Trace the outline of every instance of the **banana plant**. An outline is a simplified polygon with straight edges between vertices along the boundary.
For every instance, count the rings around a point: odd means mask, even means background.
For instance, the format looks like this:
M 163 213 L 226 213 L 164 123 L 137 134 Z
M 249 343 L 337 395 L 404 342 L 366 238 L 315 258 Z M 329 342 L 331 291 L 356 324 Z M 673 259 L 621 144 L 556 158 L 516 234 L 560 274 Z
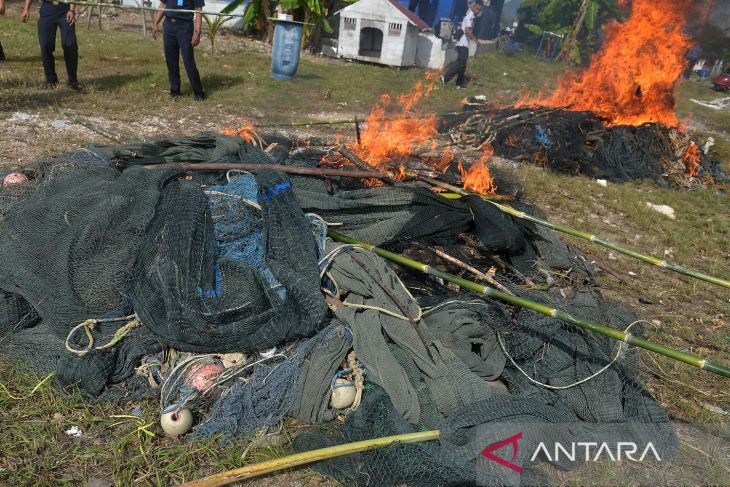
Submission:
M 276 5 L 280 7 L 297 13 L 300 20 L 306 23 L 304 30 L 304 42 L 307 46 L 318 30 L 321 29 L 327 32 L 332 32 L 332 27 L 327 19 L 332 2 L 331 0 L 280 0 L 278 4 L 269 0 L 235 0 L 223 9 L 221 13 L 230 13 L 245 4 L 243 22 L 244 32 L 258 32 L 269 41 L 272 36 L 272 30 L 273 24 L 270 19 Z
M 559 57 L 579 63 L 583 53 L 590 55 L 593 47 L 593 32 L 601 23 L 609 18 L 621 18 L 622 14 L 616 0 L 525 0 L 519 10 L 519 16 L 524 27 L 534 34 L 539 36 L 544 32 L 551 32 L 566 36 L 566 40 L 563 44 Z M 584 29 L 589 34 L 580 36 Z

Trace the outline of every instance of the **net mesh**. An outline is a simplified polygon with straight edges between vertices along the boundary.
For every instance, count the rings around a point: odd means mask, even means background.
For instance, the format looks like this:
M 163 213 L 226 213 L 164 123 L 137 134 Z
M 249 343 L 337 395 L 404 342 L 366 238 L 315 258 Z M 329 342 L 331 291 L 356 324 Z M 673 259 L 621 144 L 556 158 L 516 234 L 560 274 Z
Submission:
M 472 279 L 462 268 L 439 258 L 430 248 L 440 248 L 478 269 L 498 268 L 497 278 L 513 293 L 622 330 L 637 319 L 630 311 L 604 299 L 596 289 L 592 265 L 548 230 L 506 216 L 478 198 L 447 200 L 418 185 L 370 188 L 350 179 L 290 177 L 271 171 L 186 174 L 176 169 L 148 169 L 139 166 L 171 162 L 260 162 L 315 167 L 325 151 L 277 136 L 277 147 L 267 152 L 240 138 L 205 134 L 193 137 L 118 147 L 92 147 L 23 168 L 30 182 L 0 190 L 0 350 L 3 355 L 24 359 L 39 372 L 55 371 L 61 384 L 76 384 L 92 400 L 130 400 L 159 394 L 135 368 L 164 360 L 169 351 L 220 354 L 240 351 L 254 364 L 218 387 L 205 420 L 195 428 L 195 439 L 217 435 L 227 440 L 249 435 L 291 416 L 316 424 L 344 414 L 345 420 L 314 428 L 294 441 L 298 450 L 428 429 L 442 430 L 440 442 L 392 446 L 317 464 L 315 469 L 356 485 L 514 485 L 515 479 L 479 453 L 511 425 L 519 424 L 529 442 L 557 438 L 553 426 L 571 424 L 569 437 L 580 440 L 597 434 L 610 439 L 620 426 L 623 441 L 651 439 L 668 456 L 677 444 L 666 414 L 637 379 L 637 354 L 618 350 L 615 342 L 537 313 L 489 301 L 444 286 L 441 280 L 392 265 L 366 250 L 324 242 L 323 221 L 342 232 L 411 256 L 429 265 Z M 365 375 L 361 405 L 351 412 L 331 406 L 331 379 L 345 367 L 352 351 Z M 255 353 L 278 345 L 278 357 L 258 363 Z M 142 324 L 114 340 L 126 322 L 137 319 Z M 543 283 L 543 291 L 524 291 L 527 280 Z M 514 207 L 540 216 L 537 210 L 517 202 Z M 541 478 L 529 469 L 522 482 Z M 164 381 L 165 368 L 154 366 L 156 376 Z M 559 461 L 558 467 L 575 468 L 578 463 Z

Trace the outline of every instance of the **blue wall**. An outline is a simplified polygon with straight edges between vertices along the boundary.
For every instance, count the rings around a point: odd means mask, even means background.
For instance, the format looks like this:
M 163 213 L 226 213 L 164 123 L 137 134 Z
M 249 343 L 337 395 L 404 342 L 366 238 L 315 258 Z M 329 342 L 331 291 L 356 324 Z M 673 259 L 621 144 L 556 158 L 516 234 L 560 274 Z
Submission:
M 460 21 L 463 17 L 467 9 L 467 4 L 466 0 L 430 0 L 429 10 L 434 19 L 432 26 L 439 22 L 440 18 L 449 18 L 453 20 Z M 506 0 L 504 6 L 502 17 L 504 21 L 509 22 L 515 20 L 517 9 L 523 0 Z M 401 4 L 408 8 L 409 0 L 399 0 Z M 417 11 L 416 12 L 422 18 L 425 16 Z
M 429 0 L 429 12 L 425 15 L 417 10 L 416 13 L 422 18 L 426 17 L 426 21 L 430 15 L 433 18 L 432 27 L 442 18 L 461 19 L 466 11 L 466 0 Z M 409 0 L 399 0 L 402 5 L 408 8 Z M 452 12 L 453 8 L 457 7 L 457 12 Z M 464 8 L 458 8 L 461 4 Z

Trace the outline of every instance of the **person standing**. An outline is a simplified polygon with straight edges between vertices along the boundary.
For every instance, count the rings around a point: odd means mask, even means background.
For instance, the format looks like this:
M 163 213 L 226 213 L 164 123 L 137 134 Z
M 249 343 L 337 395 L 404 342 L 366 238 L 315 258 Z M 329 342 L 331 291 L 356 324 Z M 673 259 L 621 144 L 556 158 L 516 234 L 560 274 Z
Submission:
M 461 26 L 463 33 L 456 45 L 457 59 L 449 65 L 441 79 L 442 84 L 446 85 L 456 76 L 456 87 L 464 88 L 465 73 L 469 56 L 469 45 L 470 41 L 475 43 L 479 42 L 473 30 L 475 18 L 481 15 L 484 7 L 484 0 L 468 0 L 468 9 L 464 18 Z
M 203 101 L 205 97 L 198 69 L 195 62 L 193 50 L 199 44 L 202 31 L 202 8 L 205 4 L 204 0 L 160 0 L 159 9 L 156 13 L 153 23 L 152 35 L 156 40 L 160 21 L 165 18 L 163 33 L 163 48 L 165 56 L 170 86 L 170 95 L 174 98 L 181 97 L 181 81 L 179 67 L 179 58 L 182 54 L 184 67 L 193 90 L 195 101 Z M 196 10 L 195 15 L 188 10 Z M 185 10 L 180 12 L 174 10 Z
M 688 52 L 686 56 L 687 62 L 683 75 L 684 79 L 689 79 L 692 72 L 696 64 L 699 60 L 702 54 L 702 50 L 698 44 L 695 44 Z
M 4 15 L 5 13 L 5 0 L 0 0 L 0 15 Z M 4 61 L 5 59 L 5 55 L 2 46 L 1 42 L 0 45 L 0 62 Z
M 68 79 L 69 86 L 76 91 L 81 89 L 77 79 L 78 55 L 78 46 L 75 28 L 76 17 L 75 12 L 75 5 L 64 4 L 57 1 L 42 0 L 39 12 L 38 29 L 38 35 L 45 77 L 44 87 L 51 89 L 57 87 L 58 79 L 55 68 L 55 60 L 54 55 L 56 36 L 56 32 L 60 27 L 61 37 L 61 42 Z M 24 8 L 21 15 L 22 22 L 26 23 L 30 16 L 30 7 L 33 0 L 25 0 Z

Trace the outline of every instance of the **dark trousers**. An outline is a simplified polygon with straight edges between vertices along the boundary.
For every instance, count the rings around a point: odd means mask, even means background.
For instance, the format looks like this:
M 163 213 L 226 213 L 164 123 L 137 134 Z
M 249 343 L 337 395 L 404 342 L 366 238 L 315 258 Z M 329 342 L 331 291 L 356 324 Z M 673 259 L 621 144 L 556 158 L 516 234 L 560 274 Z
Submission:
M 168 72 L 171 93 L 180 93 L 181 85 L 181 81 L 179 69 L 179 58 L 181 54 L 182 56 L 184 67 L 193 90 L 194 94 L 199 95 L 204 94 L 200 76 L 194 58 L 194 49 L 191 43 L 194 29 L 193 21 L 179 21 L 173 22 L 170 18 L 166 18 L 164 25 L 163 46 Z
M 0 45 L 0 61 L 4 60 L 5 59 L 5 55 L 2 46 L 1 42 Z
M 444 82 L 447 83 L 456 75 L 456 84 L 463 87 L 469 52 L 469 48 L 464 46 L 456 46 L 457 54 L 457 59 L 448 66 L 444 75 Z
M 54 54 L 57 28 L 61 30 L 61 44 L 69 82 L 77 83 L 78 53 L 78 44 L 74 25 L 69 25 L 66 20 L 66 14 L 69 6 L 65 5 L 65 9 L 60 9 L 50 3 L 42 3 L 40 10 L 40 14 L 38 22 L 38 35 L 46 82 L 53 84 L 57 83 L 58 79 L 55 68 L 55 61 Z
M 688 59 L 687 62 L 685 69 L 683 73 L 683 77 L 686 79 L 690 79 L 691 74 L 694 66 L 697 62 L 697 59 Z

